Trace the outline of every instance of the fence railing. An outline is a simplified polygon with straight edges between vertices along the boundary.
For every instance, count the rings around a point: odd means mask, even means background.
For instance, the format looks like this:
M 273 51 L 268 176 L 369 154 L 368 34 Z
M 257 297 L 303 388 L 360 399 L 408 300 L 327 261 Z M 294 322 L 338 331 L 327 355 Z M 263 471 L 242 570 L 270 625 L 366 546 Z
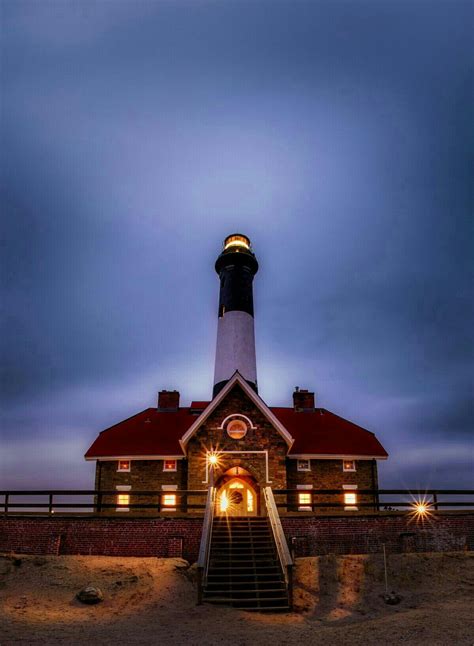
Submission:
M 280 563 L 288 593 L 289 605 L 291 609 L 293 606 L 293 560 L 290 553 L 277 508 L 271 487 L 268 486 L 263 488 L 264 497 L 268 516 Z
M 215 495 L 216 491 L 214 486 L 210 486 L 208 491 L 205 510 L 203 527 L 197 564 L 198 584 L 198 604 L 202 603 L 203 590 L 207 582 L 207 577 L 209 565 L 209 560 L 212 534 L 213 522 L 215 510 Z
M 474 508 L 474 489 L 375 489 L 345 488 L 343 489 L 274 489 L 273 493 L 277 501 L 275 506 L 290 510 L 306 508 L 314 512 L 332 509 L 347 510 L 354 509 L 368 511 L 395 511 L 406 510 L 433 511 L 452 508 Z M 346 496 L 356 496 L 349 499 Z M 399 497 L 394 499 L 394 495 Z
M 4 515 L 19 514 L 36 514 L 41 513 L 47 515 L 83 513 L 81 514 L 97 514 L 111 512 L 143 511 L 161 513 L 185 512 L 205 509 L 206 503 L 207 489 L 201 490 L 101 490 L 0 490 L 0 510 Z
M 127 511 L 142 512 L 149 514 L 166 514 L 194 512 L 205 512 L 208 489 L 196 490 L 169 490 L 125 491 L 109 490 L 105 491 L 91 490 L 61 490 L 0 490 L 0 514 L 9 515 L 28 514 L 41 515 L 76 514 L 113 514 Z M 276 506 L 281 513 L 296 511 L 302 509 L 318 513 L 343 512 L 349 508 L 355 508 L 359 511 L 411 511 L 418 505 L 423 505 L 430 511 L 453 509 L 474 509 L 474 489 L 295 489 L 272 489 Z M 355 494 L 356 498 L 349 503 L 346 494 Z M 304 499 L 300 498 L 301 494 L 305 495 Z

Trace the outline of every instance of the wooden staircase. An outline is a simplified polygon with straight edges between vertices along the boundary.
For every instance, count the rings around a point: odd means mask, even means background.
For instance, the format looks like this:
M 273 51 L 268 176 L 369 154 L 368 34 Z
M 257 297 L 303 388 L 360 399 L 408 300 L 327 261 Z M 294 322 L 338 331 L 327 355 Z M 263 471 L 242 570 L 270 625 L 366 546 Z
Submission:
M 202 601 L 230 606 L 251 611 L 285 612 L 290 610 L 290 604 L 287 585 L 285 581 L 269 521 L 266 517 L 214 517 L 212 526 L 207 577 L 202 593 Z

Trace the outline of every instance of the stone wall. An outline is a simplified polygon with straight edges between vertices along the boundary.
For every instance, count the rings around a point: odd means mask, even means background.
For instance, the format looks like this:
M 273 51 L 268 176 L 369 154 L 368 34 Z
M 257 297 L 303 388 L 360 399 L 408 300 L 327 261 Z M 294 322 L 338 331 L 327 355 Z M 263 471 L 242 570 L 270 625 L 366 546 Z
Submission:
M 261 488 L 267 484 L 265 453 L 226 453 L 226 451 L 267 451 L 269 479 L 273 488 L 287 488 L 286 469 L 286 455 L 288 447 L 284 439 L 237 384 L 222 403 L 218 406 L 190 440 L 187 446 L 188 458 L 188 489 L 199 489 L 204 486 L 206 461 L 205 456 L 207 450 L 219 450 L 221 459 L 215 470 L 215 482 L 219 479 L 226 470 L 235 466 L 240 466 L 248 470 Z M 246 436 L 239 440 L 230 438 L 225 429 L 219 428 L 225 418 L 232 414 L 246 415 L 257 429 L 249 429 Z
M 288 488 L 293 489 L 302 484 L 313 486 L 313 493 L 320 489 L 343 489 L 343 485 L 357 485 L 358 489 L 378 489 L 377 465 L 375 460 L 362 460 L 356 461 L 356 471 L 343 471 L 343 460 L 310 460 L 310 471 L 297 471 L 297 459 L 287 459 Z M 330 502 L 334 501 L 334 495 L 314 495 L 314 502 Z M 375 502 L 373 497 L 369 495 L 358 495 L 358 502 Z M 317 513 L 326 514 L 338 508 L 324 508 L 316 509 Z M 289 509 L 295 512 L 297 505 L 294 494 L 293 501 L 289 500 Z
M 149 497 L 145 496 L 133 496 L 133 491 L 152 491 L 161 490 L 163 485 L 175 485 L 179 491 L 187 488 L 187 462 L 183 460 L 177 460 L 177 472 L 163 471 L 164 460 L 132 460 L 130 472 L 117 472 L 118 460 L 98 462 L 96 469 L 96 489 L 100 491 L 114 491 L 118 485 L 130 485 L 131 503 L 152 504 L 158 506 L 158 496 Z M 148 513 L 156 514 L 156 508 L 148 510 L 135 510 L 128 512 L 141 515 Z M 102 502 L 106 504 L 115 504 L 116 496 L 104 496 Z M 111 509 L 103 510 L 109 513 L 115 513 L 112 507 Z M 185 510 L 182 505 L 179 510 Z M 124 512 L 116 512 L 121 515 Z

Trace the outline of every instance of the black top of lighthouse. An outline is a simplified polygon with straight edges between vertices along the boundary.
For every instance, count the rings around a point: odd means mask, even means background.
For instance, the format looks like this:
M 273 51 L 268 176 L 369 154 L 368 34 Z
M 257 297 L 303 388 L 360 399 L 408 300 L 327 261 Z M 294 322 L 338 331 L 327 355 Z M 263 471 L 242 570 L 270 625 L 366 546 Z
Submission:
M 258 263 L 252 248 L 250 239 L 244 235 L 237 232 L 226 237 L 223 244 L 223 249 L 216 261 L 215 266 L 216 272 L 220 275 L 223 268 L 234 265 L 241 266 L 245 266 L 254 276 L 258 270 Z

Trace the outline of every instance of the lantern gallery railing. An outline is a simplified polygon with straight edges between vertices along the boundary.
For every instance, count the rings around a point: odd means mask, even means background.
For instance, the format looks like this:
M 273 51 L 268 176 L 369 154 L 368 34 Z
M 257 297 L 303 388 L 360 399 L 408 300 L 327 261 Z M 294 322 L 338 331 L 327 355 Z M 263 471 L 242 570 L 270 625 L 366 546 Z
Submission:
M 124 512 L 171 515 L 181 513 L 204 513 L 208 489 L 192 490 L 165 489 L 145 491 L 136 491 L 127 487 L 107 491 L 87 490 L 0 490 L 0 514 L 8 515 L 29 514 L 37 515 L 102 514 L 114 514 Z M 310 512 L 321 514 L 339 512 L 365 512 L 416 511 L 421 513 L 445 510 L 474 509 L 474 489 L 360 489 L 351 485 L 345 485 L 343 489 L 323 489 L 305 488 L 272 490 L 279 513 Z

